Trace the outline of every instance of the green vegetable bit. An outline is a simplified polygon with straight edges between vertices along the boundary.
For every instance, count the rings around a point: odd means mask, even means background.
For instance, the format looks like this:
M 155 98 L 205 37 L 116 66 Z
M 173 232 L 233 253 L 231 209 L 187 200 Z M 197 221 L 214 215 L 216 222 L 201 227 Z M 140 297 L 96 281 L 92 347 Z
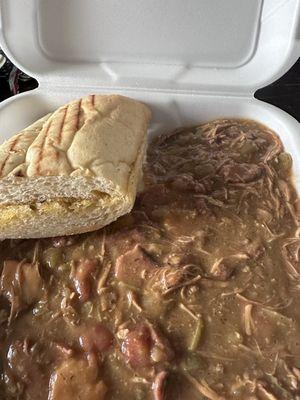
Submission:
M 188 348 L 189 351 L 195 351 L 197 348 L 199 344 L 202 334 L 204 326 L 203 323 L 202 318 L 200 317 L 197 322 L 195 331 L 190 344 Z

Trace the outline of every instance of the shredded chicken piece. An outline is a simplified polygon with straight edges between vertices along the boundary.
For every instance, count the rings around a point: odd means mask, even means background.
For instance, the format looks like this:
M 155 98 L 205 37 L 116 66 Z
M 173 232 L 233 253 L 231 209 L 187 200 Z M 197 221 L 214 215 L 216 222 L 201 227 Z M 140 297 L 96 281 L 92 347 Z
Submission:
M 259 395 L 263 396 L 263 400 L 281 400 L 276 397 L 264 387 L 261 383 L 257 383 L 257 388 Z
M 245 333 L 249 336 L 251 336 L 252 332 L 252 329 L 254 325 L 251 314 L 253 306 L 252 304 L 246 304 L 244 310 L 244 317 Z
M 222 257 L 214 262 L 214 263 L 211 268 L 210 273 L 215 277 L 221 280 L 226 280 L 231 276 L 234 271 L 234 269 L 238 266 L 239 262 L 248 259 L 249 257 L 247 254 L 243 253 L 239 253 L 226 257 Z
M 201 281 L 201 285 L 202 285 L 208 288 L 214 287 L 221 288 L 227 288 L 229 285 L 230 287 L 230 282 L 226 281 L 220 281 L 206 278 L 202 278 Z
M 197 352 L 204 357 L 208 358 L 209 359 L 214 359 L 220 361 L 225 361 L 231 362 L 235 361 L 235 358 L 228 357 L 216 354 L 211 352 L 207 352 L 202 350 L 198 350 Z
M 299 225 L 299 219 L 292 204 L 288 202 L 287 203 L 287 207 L 293 220 L 296 227 L 300 226 Z
M 299 381 L 300 381 L 300 370 L 298 368 L 294 367 L 292 369 L 294 374 Z
M 127 296 L 129 303 L 130 306 L 131 304 L 140 312 L 144 311 L 143 310 L 139 304 L 138 303 L 136 299 L 136 297 L 134 293 L 130 290 L 127 292 Z
M 287 398 L 289 398 L 290 392 L 286 390 L 275 376 L 271 375 L 269 375 L 269 378 L 272 384 L 272 387 L 276 387 L 276 388 L 281 394 Z M 300 400 L 296 398 L 295 400 Z
M 258 351 L 260 357 L 263 357 L 263 353 L 256 339 L 257 338 L 253 338 L 255 345 Z M 278 358 L 278 354 L 277 352 L 277 356 Z M 275 362 L 276 364 L 276 359 Z M 276 371 L 276 366 L 275 369 Z
M 278 238 L 284 236 L 285 234 L 284 232 L 280 233 L 275 233 L 270 229 L 269 225 L 265 222 L 261 222 L 261 225 L 264 226 L 270 236 L 270 239 L 267 239 L 267 242 L 270 243 L 277 239 Z
M 251 304 L 246 304 L 245 306 L 244 317 L 245 329 L 246 335 L 251 336 L 252 332 L 252 328 L 253 324 L 251 313 L 253 305 Z
M 297 262 L 299 262 L 299 253 L 300 241 L 298 237 L 293 238 L 287 239 L 286 243 L 282 246 L 282 252 L 285 263 L 286 267 L 287 265 L 288 272 L 291 278 L 295 279 L 299 279 L 300 278 L 300 274 L 293 264 L 290 260 L 289 257 L 290 255 L 287 247 L 296 243 L 298 243 L 298 245 L 293 253 L 294 259 Z
M 201 280 L 202 277 L 199 274 L 198 276 L 190 280 L 177 285 L 170 288 L 163 292 L 163 295 L 166 295 L 178 289 L 183 287 L 192 285 Z
M 244 387 L 248 387 L 252 393 L 253 392 L 254 392 L 256 388 L 256 380 L 251 381 L 247 375 L 245 378 L 245 373 L 242 379 L 240 376 L 237 376 L 236 379 L 236 383 L 234 383 L 231 387 L 231 391 L 234 392 L 238 389 Z
M 269 146 L 269 148 L 264 157 L 264 163 L 266 163 L 273 158 L 281 151 L 282 151 L 282 145 L 280 139 L 273 132 L 269 130 L 268 132 L 272 135 L 273 145 L 274 146 Z
M 286 363 L 285 360 L 281 359 L 280 359 L 279 363 L 284 369 L 286 373 L 286 377 L 288 381 L 288 383 L 291 389 L 295 390 L 298 389 L 298 379 L 297 372 L 298 370 L 298 375 L 300 371 L 295 368 L 290 369 Z M 296 371 L 296 375 L 295 373 Z
M 205 381 L 206 380 L 201 380 L 201 382 L 200 382 L 193 377 L 188 373 L 186 371 L 185 375 L 187 379 L 191 382 L 200 393 L 208 399 L 211 400 L 226 400 L 225 397 L 221 396 L 218 394 L 212 389 L 211 389 Z
M 300 228 L 296 228 L 298 229 L 295 231 L 295 238 L 300 238 Z
M 35 245 L 34 247 L 33 256 L 32 264 L 37 264 L 39 259 L 40 247 L 40 241 L 38 240 Z
M 199 266 L 192 264 L 188 264 L 183 266 L 166 266 L 158 268 L 148 277 L 147 286 L 151 290 L 155 290 L 162 291 L 163 294 L 166 294 L 183 287 L 189 286 L 192 279 L 198 278 L 195 280 L 197 281 L 201 278 Z
M 179 307 L 188 313 L 194 320 L 198 321 L 198 317 L 186 306 L 182 303 L 181 304 L 180 302 Z
M 236 293 L 236 297 L 241 300 L 247 303 L 262 307 L 263 308 L 268 310 L 273 311 L 276 309 L 280 309 L 288 307 L 291 303 L 289 300 L 286 304 L 282 305 L 281 304 L 272 306 L 268 304 L 265 304 L 261 302 L 250 299 L 247 298 L 239 293 Z M 278 314 L 282 316 L 281 314 L 278 313 Z M 285 319 L 286 317 L 283 316 Z
M 101 290 L 105 285 L 109 274 L 111 269 L 112 265 L 111 263 L 107 263 L 98 281 L 97 287 L 97 291 L 99 295 L 101 291 Z
M 233 289 L 235 290 L 228 292 L 224 292 L 220 293 L 220 296 L 223 297 L 230 296 L 238 294 L 242 294 L 249 286 L 252 278 L 251 274 L 248 275 L 250 275 L 246 282 L 245 282 L 243 287 L 241 288 L 237 287 Z

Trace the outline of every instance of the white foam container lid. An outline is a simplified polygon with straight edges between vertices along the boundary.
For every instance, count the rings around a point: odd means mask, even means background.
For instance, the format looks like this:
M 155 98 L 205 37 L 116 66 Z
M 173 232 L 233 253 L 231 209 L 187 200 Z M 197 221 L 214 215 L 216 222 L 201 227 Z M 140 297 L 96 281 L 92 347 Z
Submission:
M 267 125 L 279 134 L 287 151 L 292 154 L 294 161 L 294 173 L 297 187 L 300 192 L 300 127 L 298 122 L 283 111 L 254 99 L 254 92 L 259 88 L 279 78 L 290 68 L 300 55 L 300 0 L 87 0 L 0 0 L 0 45 L 12 61 L 21 69 L 39 81 L 39 87 L 33 91 L 24 93 L 7 100 L 0 105 L 0 141 L 6 139 L 38 118 L 73 98 L 92 93 L 120 93 L 146 102 L 153 109 L 153 119 L 150 131 L 155 133 L 185 125 L 191 125 L 221 117 L 251 118 Z

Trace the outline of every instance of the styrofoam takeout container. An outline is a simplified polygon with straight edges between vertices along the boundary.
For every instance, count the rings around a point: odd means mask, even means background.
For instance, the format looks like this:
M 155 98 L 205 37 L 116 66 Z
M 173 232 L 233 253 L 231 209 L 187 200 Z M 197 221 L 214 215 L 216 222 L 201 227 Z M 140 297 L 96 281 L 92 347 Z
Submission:
M 275 80 L 288 70 L 300 55 L 300 0 L 91 0 L 0 0 L 0 45 L 12 61 L 21 69 L 39 81 L 39 87 L 31 92 L 24 93 L 9 99 L 0 105 L 0 141 L 6 139 L 38 118 L 71 99 L 92 93 L 121 93 L 148 103 L 153 111 L 152 133 L 167 131 L 179 126 L 190 125 L 221 117 L 238 117 L 254 119 L 274 129 L 280 136 L 286 148 L 293 156 L 296 185 L 300 192 L 300 127 L 298 122 L 283 111 L 254 99 L 254 92 L 259 88 Z

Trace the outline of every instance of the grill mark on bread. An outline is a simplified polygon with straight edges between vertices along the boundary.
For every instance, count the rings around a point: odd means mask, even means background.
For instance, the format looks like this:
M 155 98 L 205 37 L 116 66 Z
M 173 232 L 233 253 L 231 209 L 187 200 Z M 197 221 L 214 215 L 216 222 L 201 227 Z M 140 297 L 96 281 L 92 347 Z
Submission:
M 82 100 L 81 98 L 78 104 L 78 110 L 76 122 L 76 129 L 74 133 L 78 131 L 80 124 L 80 120 L 81 108 Z
M 59 129 L 59 131 L 57 137 L 57 142 L 59 146 L 61 144 L 63 129 L 64 129 L 64 125 L 66 118 L 68 110 L 68 106 L 64 108 L 64 114 L 62 119 L 61 122 Z
M 94 110 L 95 108 L 95 95 L 89 95 L 88 99 L 87 104 L 90 109 L 90 110 Z
M 66 135 L 69 142 L 66 147 L 63 151 L 68 160 L 67 152 L 71 145 L 74 138 L 76 134 L 80 128 L 82 123 L 81 112 L 82 99 L 81 99 L 76 103 L 74 103 L 74 107 L 73 107 L 69 110 L 69 114 L 70 114 L 72 119 L 73 113 L 74 115 L 74 125 L 71 127 L 69 129 L 68 135 Z M 74 113 L 72 112 L 74 109 L 77 104 L 77 109 Z
M 0 168 L 0 176 L 1 176 L 6 164 L 8 161 L 10 157 L 10 152 L 14 150 L 19 140 L 19 137 L 17 137 L 12 143 L 8 151 L 8 154 Z
M 46 139 L 47 141 L 47 135 L 51 126 L 52 122 L 52 120 L 51 119 L 49 123 L 48 121 L 48 125 L 45 131 L 43 141 L 40 148 L 37 158 L 36 171 L 37 174 L 40 174 L 40 163 L 43 157 L 44 150 Z

